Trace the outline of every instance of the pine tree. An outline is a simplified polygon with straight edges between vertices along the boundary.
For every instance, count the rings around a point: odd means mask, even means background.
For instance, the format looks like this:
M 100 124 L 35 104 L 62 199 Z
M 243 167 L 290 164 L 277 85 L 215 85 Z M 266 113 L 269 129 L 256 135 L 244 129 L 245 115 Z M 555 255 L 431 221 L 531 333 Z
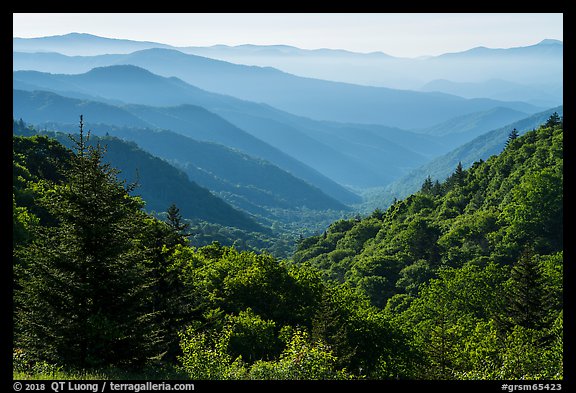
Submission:
M 458 185 L 462 185 L 464 182 L 464 172 L 463 167 L 461 162 L 459 162 L 454 173 L 454 177 L 456 182 Z
M 167 215 L 167 222 L 170 227 L 174 230 L 174 232 L 183 237 L 190 235 L 185 232 L 189 227 L 190 224 L 183 222 L 182 216 L 178 207 L 174 203 L 168 208 Z
M 444 191 L 444 186 L 437 180 L 435 180 L 433 184 L 432 190 L 432 194 L 436 196 L 442 195 Z
M 546 326 L 547 318 L 551 304 L 549 299 L 545 291 L 542 275 L 536 258 L 532 250 L 526 249 L 511 270 L 510 278 L 511 284 L 508 294 L 508 315 L 514 324 L 527 328 L 534 329 L 540 329 Z
M 560 125 L 562 122 L 561 118 L 557 112 L 554 112 L 548 119 L 544 125 L 546 127 L 553 127 L 557 125 Z
M 80 117 L 80 134 L 78 139 L 71 137 L 76 146 L 76 154 L 71 158 L 70 167 L 64 173 L 65 183 L 46 183 L 43 197 L 38 201 L 57 221 L 54 227 L 38 227 L 34 234 L 34 240 L 16 252 L 27 268 L 20 283 L 22 289 L 15 293 L 17 335 L 15 344 L 36 358 L 58 364 L 83 368 L 102 367 L 110 365 L 138 365 L 155 353 L 157 337 L 149 304 L 149 275 L 144 263 L 144 254 L 135 241 L 140 230 L 143 216 L 141 199 L 130 197 L 126 186 L 116 178 L 117 171 L 102 162 L 103 150 L 98 146 L 88 146 L 89 135 L 84 135 L 82 117 Z
M 458 164 L 454 172 L 450 175 L 446 181 L 447 188 L 450 189 L 454 188 L 456 186 L 461 186 L 464 184 L 465 178 L 465 173 L 461 162 L 458 162 Z
M 433 190 L 434 185 L 430 175 L 424 180 L 424 181 L 421 187 L 421 192 L 427 194 L 431 194 Z
M 514 129 L 509 133 L 507 141 L 505 146 L 508 147 L 512 142 L 518 138 L 519 134 L 516 128 L 512 128 Z

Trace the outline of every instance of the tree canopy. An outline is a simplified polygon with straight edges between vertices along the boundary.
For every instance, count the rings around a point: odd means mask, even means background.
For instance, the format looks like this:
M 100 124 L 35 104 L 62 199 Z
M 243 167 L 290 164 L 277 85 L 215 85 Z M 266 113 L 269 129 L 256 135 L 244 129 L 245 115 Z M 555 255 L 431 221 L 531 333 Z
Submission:
M 502 153 L 464 169 L 460 163 L 445 183 L 426 179 L 420 191 L 368 216 L 336 220 L 320 236 L 301 237 L 292 259 L 279 259 L 266 252 L 247 251 L 215 242 L 201 246 L 193 244 L 195 227 L 184 221 L 177 204 L 167 205 L 163 221 L 143 211 L 144 200 L 130 194 L 134 186 L 118 178 L 118 171 L 103 160 L 104 150 L 99 144 L 90 144 L 81 122 L 79 136 L 72 136 L 72 151 L 48 137 L 13 137 L 14 353 L 16 370 L 43 362 L 73 369 L 172 367 L 192 379 L 563 379 L 563 121 L 552 119 L 541 128 L 512 139 Z

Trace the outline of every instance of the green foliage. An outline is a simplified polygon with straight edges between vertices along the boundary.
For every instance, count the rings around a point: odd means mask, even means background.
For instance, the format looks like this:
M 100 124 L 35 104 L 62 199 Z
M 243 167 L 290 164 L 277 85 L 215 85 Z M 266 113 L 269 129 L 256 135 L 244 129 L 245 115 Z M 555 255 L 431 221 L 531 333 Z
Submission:
M 563 177 L 561 120 L 551 120 L 551 125 L 512 139 L 503 153 L 464 170 L 460 164 L 449 180 L 440 185 L 427 180 L 418 193 L 363 218 L 337 219 L 323 233 L 307 238 L 300 236 L 293 260 L 281 260 L 258 248 L 269 245 L 272 240 L 197 221 L 186 221 L 176 204 L 164 206 L 163 221 L 144 213 L 142 199 L 130 195 L 134 188 L 117 177 L 117 171 L 103 161 L 103 151 L 98 144 L 89 146 L 81 132 L 74 154 L 47 138 L 14 138 L 13 181 L 15 374 L 62 376 L 67 371 L 81 375 L 86 369 L 107 375 L 105 370 L 165 370 L 190 379 L 509 379 L 563 379 Z M 229 243 L 208 242 L 213 234 Z M 285 239 L 276 248 L 285 252 L 289 241 Z
M 226 318 L 227 322 L 226 329 L 229 335 L 228 350 L 233 358 L 240 357 L 250 363 L 267 357 L 275 353 L 278 344 L 275 334 L 275 322 L 271 320 L 266 321 L 252 311 L 249 307 L 246 311 L 242 311 L 236 316 L 228 314 Z
M 319 341 L 315 342 L 311 341 L 305 330 L 295 330 L 280 356 L 277 360 L 258 360 L 251 364 L 246 364 L 241 356 L 235 358 L 227 353 L 226 349 L 235 338 L 231 330 L 225 330 L 219 334 L 199 333 L 189 329 L 186 334 L 182 335 L 182 350 L 183 354 L 180 359 L 182 365 L 182 369 L 190 379 L 196 380 L 200 379 L 221 380 L 235 379 L 272 380 L 319 380 L 350 379 L 354 377 L 344 369 L 338 369 L 336 365 L 337 360 L 327 345 Z
M 560 119 L 553 118 L 545 126 L 521 136 L 512 137 L 503 153 L 464 170 L 460 163 L 446 182 L 436 187 L 430 178 L 426 179 L 419 192 L 403 200 L 394 202 L 386 211 L 358 220 L 349 220 L 333 224 L 325 234 L 301 241 L 294 257 L 295 262 L 314 266 L 324 271 L 325 276 L 339 281 L 367 296 L 372 304 L 382 309 L 391 326 L 405 334 L 405 354 L 411 353 L 415 367 L 405 369 L 408 377 L 430 379 L 485 378 L 489 379 L 556 378 L 563 373 L 559 315 L 562 311 L 563 219 L 563 131 Z M 343 324 L 341 329 L 332 329 L 335 339 L 346 335 Z M 336 320 L 334 312 L 325 311 L 326 320 Z
M 16 342 L 18 346 L 42 360 L 57 364 L 96 367 L 112 364 L 137 364 L 154 354 L 157 334 L 152 323 L 153 313 L 147 306 L 148 297 L 145 292 L 150 284 L 142 252 L 134 243 L 142 217 L 140 200 L 129 196 L 124 184 L 116 179 L 114 170 L 102 163 L 102 150 L 87 147 L 82 132 L 77 142 L 77 152 L 70 161 L 70 168 L 64 171 L 65 183 L 55 183 L 42 179 L 38 203 L 56 220 L 56 225 L 51 227 L 36 226 L 32 234 L 34 239 L 16 250 L 16 255 L 24 266 L 18 279 L 19 289 L 15 292 L 16 314 Z
M 31 233 L 33 232 L 35 226 L 39 225 L 39 219 L 31 213 L 30 213 L 26 207 L 16 206 L 15 196 L 13 194 L 12 216 L 13 214 L 13 247 L 30 241 L 32 237 Z
M 200 248 L 196 251 L 192 249 L 182 247 L 176 250 L 173 257 L 174 263 L 182 272 L 182 280 L 186 283 L 187 289 L 190 293 L 195 293 L 198 297 L 199 306 L 204 310 L 220 309 L 227 313 L 238 313 L 250 308 L 261 317 L 279 322 L 281 325 L 298 321 L 303 317 L 302 310 L 306 310 L 314 301 L 314 297 L 302 298 L 297 295 L 306 288 L 300 288 L 299 284 L 286 267 L 267 254 L 258 254 L 251 252 L 240 252 L 232 248 L 223 247 L 218 244 Z
M 182 356 L 179 357 L 182 369 L 192 380 L 202 380 L 241 379 L 245 371 L 241 358 L 233 359 L 226 351 L 228 336 L 226 333 L 216 335 L 205 332 L 198 332 L 191 328 L 188 328 L 185 333 L 181 333 L 181 340 Z
M 527 173 L 521 179 L 519 184 L 512 190 L 511 199 L 502 213 L 502 218 L 510 224 L 506 231 L 506 240 L 512 243 L 531 244 L 540 252 L 545 253 L 563 248 L 563 177 L 558 168 L 545 168 L 541 170 Z
M 424 360 L 419 371 L 420 377 L 436 379 L 451 379 L 459 369 L 461 361 L 460 356 L 463 351 L 461 346 L 467 335 L 473 329 L 476 322 L 490 317 L 488 310 L 500 307 L 502 284 L 506 275 L 505 270 L 492 264 L 483 267 L 468 263 L 462 268 L 447 268 L 439 272 L 439 277 L 421 286 L 419 296 L 412 301 L 408 307 L 396 314 L 395 320 L 407 333 L 414 332 L 414 344 L 422 354 Z
M 338 369 L 338 359 L 331 351 L 329 346 L 321 341 L 311 341 L 309 335 L 304 330 L 296 330 L 281 355 L 279 360 L 275 361 L 259 361 L 253 364 L 249 371 L 249 378 L 259 380 L 339 380 L 352 379 L 353 375 L 349 374 L 345 369 Z
M 467 369 L 457 372 L 456 377 L 461 379 L 515 380 L 528 379 L 561 380 L 563 376 L 563 350 L 562 325 L 562 314 L 560 312 L 552 329 L 540 331 L 519 326 L 515 326 L 509 334 L 503 336 L 494 321 L 479 322 L 472 333 L 465 341 L 464 353 L 466 354 Z
M 400 271 L 416 263 L 429 269 L 429 273 L 420 276 L 425 280 L 433 277 L 436 270 L 443 266 L 458 267 L 469 261 L 483 263 L 488 260 L 511 264 L 518 258 L 524 246 L 530 243 L 539 254 L 547 254 L 562 249 L 563 201 L 562 129 L 557 126 L 526 133 L 500 155 L 474 165 L 467 171 L 458 166 L 452 177 L 443 185 L 441 193 L 430 192 L 432 182 L 425 182 L 422 191 L 392 205 L 386 212 L 357 221 L 351 220 L 334 223 L 324 234 L 301 241 L 293 258 L 298 263 L 308 263 L 325 271 L 328 277 L 361 285 L 363 276 L 372 276 L 374 270 L 375 260 L 388 260 L 388 272 L 377 274 L 393 281 L 388 287 L 414 290 L 407 281 L 407 270 L 400 276 Z M 386 299 L 394 294 L 384 290 L 380 300 L 374 297 L 374 290 L 369 295 L 379 305 L 385 305 Z M 341 271 L 355 272 L 342 276 Z M 424 281 L 413 283 L 417 286 Z
M 197 306 L 203 316 L 196 328 L 202 334 L 226 335 L 228 341 L 222 348 L 231 361 L 239 357 L 248 365 L 259 361 L 272 362 L 281 357 L 281 343 L 286 342 L 288 333 L 295 327 L 309 329 L 311 340 L 329 345 L 334 365 L 339 369 L 344 369 L 375 378 L 396 375 L 407 375 L 408 361 L 402 334 L 390 325 L 383 314 L 352 288 L 324 282 L 317 271 L 308 267 L 282 264 L 266 255 L 243 252 L 215 244 L 195 250 L 187 247 L 178 247 L 173 255 L 174 265 L 180 271 L 189 291 L 198 295 Z M 260 367 L 269 367 L 262 363 Z

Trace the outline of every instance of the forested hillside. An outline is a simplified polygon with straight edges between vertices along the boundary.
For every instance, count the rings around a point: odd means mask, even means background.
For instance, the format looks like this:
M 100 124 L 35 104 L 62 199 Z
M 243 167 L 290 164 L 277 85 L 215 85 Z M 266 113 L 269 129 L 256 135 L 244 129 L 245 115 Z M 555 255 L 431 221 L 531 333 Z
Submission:
M 194 152 L 186 152 L 185 146 L 203 147 L 202 151 L 209 148 L 205 142 L 211 142 L 224 147 L 227 153 L 219 152 L 231 157 L 232 151 L 242 153 L 260 161 L 266 161 L 318 188 L 327 195 L 345 204 L 357 202 L 361 199 L 358 196 L 299 161 L 242 130 L 220 117 L 201 107 L 188 104 L 175 107 L 152 107 L 140 105 L 115 105 L 89 100 L 74 99 L 43 91 L 27 91 L 13 90 L 14 108 L 13 113 L 14 119 L 24 119 L 32 124 L 48 126 L 52 129 L 69 129 L 74 127 L 75 118 L 71 117 L 71 113 L 85 114 L 86 124 L 94 133 L 101 134 L 108 132 L 112 135 L 131 140 L 142 146 L 152 146 L 156 149 L 146 148 L 149 152 L 160 157 L 192 166 L 195 156 Z M 205 172 L 214 172 L 219 177 L 227 178 L 227 174 L 221 172 L 216 159 L 203 164 Z M 178 145 L 167 147 L 167 139 Z M 263 181 L 253 176 L 252 181 Z M 239 162 L 245 161 L 245 157 L 240 157 Z M 180 157 L 183 151 L 187 158 Z M 260 184 L 253 184 L 258 188 L 262 188 Z M 150 131 L 159 131 L 156 135 Z M 152 86 L 149 91 L 154 91 Z
M 165 212 L 173 204 L 177 205 L 184 216 L 190 219 L 203 220 L 221 225 L 230 226 L 253 231 L 262 231 L 266 230 L 246 214 L 233 208 L 207 190 L 190 181 L 186 174 L 170 165 L 165 161 L 151 155 L 140 149 L 136 144 L 123 141 L 113 137 L 100 137 L 92 135 L 87 143 L 92 145 L 99 144 L 105 149 L 105 161 L 120 170 L 118 177 L 129 184 L 136 183 L 133 194 L 142 197 L 145 202 L 145 209 L 149 212 Z M 13 135 L 37 136 L 44 136 L 30 139 L 14 137 L 14 153 L 19 157 L 25 157 L 25 162 L 19 161 L 18 164 L 28 166 L 33 165 L 39 167 L 38 176 L 42 177 L 41 165 L 43 160 L 53 161 L 59 158 L 51 156 L 53 151 L 46 146 L 56 146 L 54 139 L 66 147 L 72 148 L 72 141 L 68 135 L 60 132 L 47 132 L 41 133 L 19 121 L 14 123 Z
M 71 151 L 51 140 L 44 140 L 44 150 L 57 159 L 30 160 L 32 151 L 15 150 L 13 179 L 14 281 L 14 372 L 35 373 L 52 369 L 83 370 L 104 373 L 114 370 L 152 370 L 163 377 L 176 375 L 194 380 L 211 379 L 563 379 L 563 125 L 560 116 L 551 116 L 543 127 L 520 136 L 510 133 L 503 152 L 464 170 L 460 165 L 445 182 L 425 181 L 420 191 L 366 217 L 334 222 L 321 236 L 301 239 L 293 259 L 280 261 L 266 253 L 240 251 L 217 243 L 199 248 L 188 245 L 189 230 L 177 209 L 170 209 L 164 222 L 145 214 L 142 200 L 129 195 L 132 190 L 104 160 L 101 148 L 87 143 L 81 128 Z
M 420 352 L 422 363 L 418 374 L 427 378 L 555 378 L 561 375 L 563 235 L 563 134 L 559 116 L 551 117 L 544 127 L 520 137 L 511 134 L 501 155 L 475 163 L 468 171 L 459 166 L 443 184 L 427 179 L 417 193 L 396 202 L 386 211 L 377 210 L 364 219 L 337 221 L 323 235 L 301 240 L 294 258 L 295 263 L 319 268 L 326 278 L 349 285 L 368 297 L 371 303 L 384 310 L 394 325 L 410 336 L 410 343 Z
M 204 176 L 226 186 L 231 192 L 225 195 L 227 201 L 245 190 L 255 203 L 261 203 L 258 219 L 263 225 L 255 221 L 255 217 L 232 207 L 216 195 L 222 189 L 209 182 L 210 190 L 197 185 L 189 173 L 178 169 L 167 162 L 142 150 L 139 145 L 110 136 L 91 134 L 88 145 L 100 144 L 103 149 L 103 160 L 118 170 L 118 179 L 134 185 L 129 194 L 143 198 L 145 211 L 157 217 L 165 217 L 171 205 L 175 205 L 190 229 L 189 245 L 202 246 L 218 241 L 223 245 L 234 246 L 241 250 L 267 251 L 278 257 L 287 257 L 293 253 L 296 236 L 315 233 L 323 226 L 342 216 L 338 211 L 316 211 L 307 209 L 293 210 L 269 209 L 275 213 L 273 221 L 261 215 L 271 217 L 264 202 L 255 198 L 259 190 L 251 186 L 244 187 L 232 186 L 225 180 L 227 174 L 220 172 L 220 178 L 205 172 Z M 67 162 L 66 156 L 59 156 L 58 151 L 74 147 L 69 135 L 59 131 L 40 131 L 20 120 L 13 122 L 14 148 L 14 165 L 32 169 L 32 176 L 24 176 L 25 181 L 19 183 L 18 190 L 25 188 L 29 194 L 37 181 L 45 180 L 45 175 L 56 171 L 43 167 L 57 161 L 61 167 Z M 142 134 L 142 140 L 155 147 L 152 151 L 161 151 L 166 148 L 162 136 L 167 136 L 169 143 L 171 134 L 177 138 L 176 145 L 181 147 L 180 153 L 184 160 L 191 155 L 196 162 L 201 156 L 205 167 L 226 167 L 226 153 L 234 155 L 232 151 L 221 146 L 208 144 L 209 149 L 202 149 L 206 143 L 197 142 L 169 132 L 156 133 L 149 130 L 138 130 Z M 244 171 L 254 159 L 235 160 L 236 166 L 235 171 Z M 300 192 L 300 199 L 294 199 L 301 204 L 308 194 L 302 188 L 295 188 L 290 192 Z M 275 194 L 261 191 L 269 201 L 274 201 Z M 23 207 L 30 206 L 33 200 L 25 200 Z M 114 129 L 118 135 L 124 135 L 119 130 Z M 196 151 L 188 149 L 197 145 Z M 209 164 L 210 154 L 214 162 Z M 188 166 L 191 171 L 195 168 Z M 275 175 L 282 180 L 282 176 Z

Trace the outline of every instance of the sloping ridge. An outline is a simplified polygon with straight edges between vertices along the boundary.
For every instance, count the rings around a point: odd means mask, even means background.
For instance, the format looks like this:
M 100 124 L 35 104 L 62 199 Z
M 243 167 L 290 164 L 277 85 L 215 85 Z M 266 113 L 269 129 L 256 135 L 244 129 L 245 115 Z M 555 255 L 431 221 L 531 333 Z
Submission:
M 32 118 L 34 124 L 56 124 L 60 126 L 75 127 L 70 120 L 72 116 L 83 114 L 87 108 L 93 117 L 83 116 L 94 132 L 103 134 L 108 131 L 113 135 L 127 137 L 156 156 L 188 166 L 202 167 L 204 172 L 210 174 L 210 178 L 218 177 L 234 187 L 238 185 L 274 195 L 277 201 L 282 201 L 282 206 L 290 208 L 307 206 L 308 208 L 321 210 L 328 209 L 343 210 L 347 207 L 306 182 L 263 160 L 254 158 L 240 152 L 215 143 L 201 142 L 173 132 L 153 130 L 152 127 L 136 127 L 124 124 L 100 122 L 102 118 L 114 120 L 114 116 L 106 112 L 110 110 L 114 115 L 118 110 L 121 116 L 129 113 L 120 108 L 100 103 L 93 103 L 62 97 L 52 93 L 40 92 L 25 92 L 14 90 L 14 119 L 25 119 Z M 118 130 L 124 128 L 133 132 Z M 95 123 L 88 123 L 93 118 Z M 202 179 L 193 179 L 198 182 Z
M 500 153 L 505 146 L 508 136 L 513 129 L 516 129 L 520 135 L 541 125 L 556 111 L 561 117 L 563 114 L 563 106 L 559 106 L 533 115 L 500 128 L 493 130 L 482 135 L 442 156 L 436 158 L 423 166 L 412 171 L 407 175 L 391 184 L 387 187 L 387 191 L 393 194 L 395 197 L 402 198 L 415 192 L 420 188 L 425 179 L 429 176 L 434 180 L 442 181 L 452 174 L 460 161 L 464 169 L 476 162 L 480 160 L 486 160 L 491 156 Z
M 327 194 L 346 204 L 355 203 L 361 200 L 358 196 L 316 170 L 232 124 L 228 121 L 210 111 L 203 109 L 205 105 L 236 110 L 259 105 L 204 91 L 174 78 L 165 78 L 135 66 L 116 66 L 95 69 L 85 74 L 73 75 L 34 73 L 19 71 L 13 73 L 15 83 L 28 83 L 27 90 L 33 89 L 34 84 L 39 90 L 49 87 L 58 94 L 69 95 L 69 86 L 76 86 L 78 91 L 89 92 L 94 95 L 95 100 L 113 103 L 109 100 L 119 100 L 139 105 L 119 105 L 142 121 L 136 127 L 141 127 L 145 122 L 148 126 L 163 129 L 171 129 L 199 140 L 215 142 L 241 150 L 252 156 L 268 160 L 296 176 L 319 188 Z M 130 78 L 122 78 L 125 73 L 131 74 Z

